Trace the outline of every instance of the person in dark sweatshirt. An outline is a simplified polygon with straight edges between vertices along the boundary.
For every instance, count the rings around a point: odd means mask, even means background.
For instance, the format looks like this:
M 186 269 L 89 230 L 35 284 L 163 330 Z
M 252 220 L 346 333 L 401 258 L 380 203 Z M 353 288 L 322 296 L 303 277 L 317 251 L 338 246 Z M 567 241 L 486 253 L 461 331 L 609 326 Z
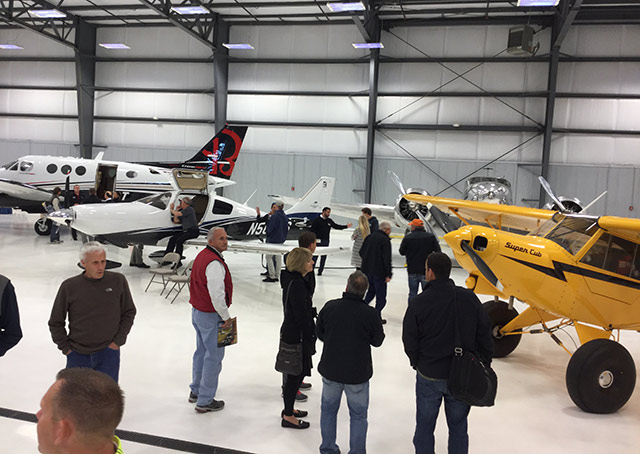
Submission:
M 449 432 L 448 447 L 449 453 L 463 454 L 469 451 L 469 441 L 467 423 L 470 406 L 452 396 L 448 389 L 448 379 L 454 352 L 456 325 L 459 333 L 462 348 L 476 353 L 482 359 L 490 365 L 493 352 L 493 345 L 490 323 L 486 312 L 477 297 L 471 290 L 457 286 L 450 278 L 451 260 L 445 253 L 435 252 L 428 256 L 426 267 L 426 278 L 428 282 L 425 290 L 410 301 L 403 322 L 402 341 L 411 366 L 416 372 L 416 426 L 413 442 L 416 454 L 434 453 L 434 432 L 442 399 L 445 403 L 445 411 Z
M 330 240 L 330 231 L 332 228 L 342 230 L 351 227 L 351 222 L 345 225 L 337 224 L 329 217 L 331 213 L 331 207 L 324 207 L 320 216 L 313 220 L 310 229 L 317 237 L 319 246 L 329 246 Z M 320 258 L 320 264 L 317 275 L 319 276 L 323 274 L 327 256 L 323 254 Z M 314 256 L 314 267 L 317 260 L 317 256 Z
M 106 253 L 104 248 L 99 242 L 88 242 L 80 249 L 80 259 L 85 271 L 81 274 L 66 280 L 61 284 L 54 302 L 49 321 L 49 326 L 53 341 L 67 358 L 67 368 L 78 367 L 87 367 L 109 374 L 117 383 L 119 374 L 120 356 L 120 347 L 125 344 L 127 336 L 133 324 L 136 311 L 125 275 L 105 270 L 106 264 Z M 69 321 L 67 330 L 66 325 L 67 317 Z
M 333 454 L 341 452 L 336 443 L 337 416 L 343 391 L 346 395 L 350 416 L 350 453 L 366 454 L 366 436 L 368 424 L 367 417 L 369 401 L 369 381 L 373 374 L 371 346 L 380 347 L 385 337 L 379 314 L 363 300 L 368 284 L 366 276 L 358 270 L 349 276 L 346 289 L 341 298 L 327 302 L 319 314 L 316 327 L 318 337 L 324 344 L 320 363 L 318 369 L 323 378 L 323 386 L 321 406 L 321 425 L 322 443 L 320 447 L 320 454 Z
M 16 345 L 22 339 L 22 333 L 16 296 L 14 287 L 6 276 L 0 275 L 0 357 L 4 355 L 7 351 Z
M 426 287 L 427 282 L 425 278 L 426 272 L 426 261 L 428 256 L 433 252 L 442 252 L 436 236 L 425 230 L 423 221 L 419 219 L 414 219 L 409 224 L 411 232 L 404 237 L 401 243 L 399 250 L 400 255 L 406 256 L 409 292 L 409 302 L 418 292 L 419 283 L 423 291 Z

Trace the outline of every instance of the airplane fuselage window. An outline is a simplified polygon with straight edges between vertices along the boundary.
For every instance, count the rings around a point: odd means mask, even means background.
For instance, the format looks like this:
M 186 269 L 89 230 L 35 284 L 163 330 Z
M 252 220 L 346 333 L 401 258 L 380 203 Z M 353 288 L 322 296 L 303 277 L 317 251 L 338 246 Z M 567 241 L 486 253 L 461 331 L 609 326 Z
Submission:
M 1 167 L 7 170 L 13 171 L 17 170 L 18 166 L 18 161 L 13 161 L 6 164 Z
M 85 174 L 86 172 L 86 168 L 83 166 L 78 166 L 75 170 L 77 175 L 81 176 Z
M 639 279 L 640 275 L 638 251 L 638 244 L 612 235 L 604 232 L 594 245 L 590 248 L 581 261 L 583 263 L 599 268 L 627 277 L 631 277 L 635 279 Z
M 47 172 L 51 174 L 54 174 L 57 170 L 58 169 L 56 164 L 49 164 L 46 168 Z
M 129 178 L 133 178 L 137 177 L 137 172 L 133 171 L 128 171 L 127 170 L 126 175 Z
M 150 173 L 156 175 L 160 174 L 161 173 L 156 170 L 151 168 L 149 168 L 149 169 Z
M 136 202 L 150 205 L 161 210 L 165 210 L 167 207 L 171 198 L 171 192 L 167 192 L 157 195 L 151 195 L 140 199 Z
M 33 168 L 33 163 L 28 161 L 23 161 L 21 162 L 20 163 L 20 171 L 23 172 L 28 172 L 32 170 Z
M 591 219 L 569 217 L 565 217 L 546 237 L 546 238 L 560 245 L 570 253 L 574 255 L 579 252 L 586 243 L 599 229 L 596 222 Z
M 231 214 L 233 210 L 233 206 L 230 204 L 226 202 L 216 199 L 214 202 L 213 210 L 213 214 L 222 215 L 226 215 Z
M 65 165 L 61 167 L 61 171 L 64 175 L 68 175 L 71 173 L 72 169 L 70 165 Z

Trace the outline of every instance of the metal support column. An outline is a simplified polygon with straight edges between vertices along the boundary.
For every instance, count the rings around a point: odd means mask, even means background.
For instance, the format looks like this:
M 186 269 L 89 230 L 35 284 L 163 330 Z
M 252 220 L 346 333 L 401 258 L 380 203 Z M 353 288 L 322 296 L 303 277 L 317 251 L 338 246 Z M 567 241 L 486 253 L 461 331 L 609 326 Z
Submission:
M 223 44 L 229 42 L 229 26 L 218 16 L 215 21 L 214 36 L 214 43 L 215 47 L 214 54 L 214 81 L 215 127 L 217 133 L 226 125 L 227 115 L 229 51 Z
M 541 174 L 545 179 L 549 180 L 550 156 L 550 152 L 552 137 L 555 104 L 560 50 L 562 42 L 568 31 L 582 3 L 582 0 L 575 0 L 571 8 L 568 1 L 562 3 L 562 12 L 555 14 L 553 23 L 548 75 L 548 90 L 546 106 L 541 169 Z M 546 191 L 541 186 L 538 205 L 541 209 L 545 205 Z
M 377 108 L 378 86 L 379 62 L 379 49 L 372 49 L 370 56 L 369 75 L 369 101 L 368 110 L 367 133 L 366 173 L 365 192 L 365 203 L 371 203 L 372 197 L 372 187 L 375 141 Z
M 87 23 L 80 19 L 76 28 L 75 43 L 76 48 L 75 53 L 76 81 L 79 136 L 79 151 L 80 157 L 91 159 L 92 155 L 94 127 L 95 77 L 96 35 L 96 27 Z

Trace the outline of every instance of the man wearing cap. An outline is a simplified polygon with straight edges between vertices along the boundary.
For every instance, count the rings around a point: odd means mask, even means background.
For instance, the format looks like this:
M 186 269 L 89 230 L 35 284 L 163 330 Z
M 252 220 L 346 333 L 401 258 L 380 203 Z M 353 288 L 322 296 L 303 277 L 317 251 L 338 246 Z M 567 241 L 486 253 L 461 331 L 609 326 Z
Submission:
M 286 239 L 288 231 L 288 220 L 284 212 L 284 203 L 281 201 L 276 201 L 272 206 L 272 213 L 267 223 L 266 230 L 266 242 L 270 244 L 283 244 Z M 273 254 L 266 254 L 268 276 L 262 282 L 277 282 L 280 275 L 282 260 L 281 255 Z
M 194 209 L 191 205 L 191 198 L 187 197 L 183 197 L 180 202 L 178 207 L 174 209 L 174 204 L 170 203 L 170 210 L 172 217 L 172 221 L 176 224 L 181 224 L 182 229 L 173 235 L 169 241 L 165 253 L 175 252 L 182 256 L 184 242 L 190 239 L 197 238 L 199 235 L 199 228 L 197 222 L 196 214 Z M 181 262 L 177 265 L 180 266 Z
M 403 238 L 400 246 L 399 253 L 406 257 L 408 276 L 409 294 L 408 301 L 417 295 L 419 283 L 423 291 L 425 289 L 427 282 L 425 278 L 425 267 L 427 257 L 433 252 L 442 252 L 436 237 L 431 233 L 425 231 L 423 221 L 419 219 L 414 219 L 409 224 L 411 232 Z

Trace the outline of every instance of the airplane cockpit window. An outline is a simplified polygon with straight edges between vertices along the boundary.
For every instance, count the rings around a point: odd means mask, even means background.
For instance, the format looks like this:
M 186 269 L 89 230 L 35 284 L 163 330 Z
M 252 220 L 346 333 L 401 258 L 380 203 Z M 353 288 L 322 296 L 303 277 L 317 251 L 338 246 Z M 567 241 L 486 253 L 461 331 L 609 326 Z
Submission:
M 126 176 L 129 178 L 136 178 L 137 176 L 137 172 L 131 170 L 126 172 Z
M 574 255 L 580 251 L 587 242 L 599 229 L 595 219 L 571 217 L 565 217 L 546 237 L 546 238 L 560 245 L 570 253 Z
M 28 172 L 32 170 L 33 168 L 33 163 L 28 161 L 21 161 L 20 164 L 20 171 L 23 172 Z
M 18 161 L 12 161 L 8 163 L 3 165 L 2 168 L 7 169 L 5 170 L 16 171 L 18 168 Z
M 636 279 L 640 279 L 640 274 L 638 252 L 636 243 L 604 233 L 582 258 L 581 262 L 602 269 L 627 277 L 632 277 Z
M 142 198 L 136 201 L 139 203 L 147 204 L 159 209 L 164 210 L 166 209 L 170 201 L 171 197 L 171 192 L 167 192 L 157 195 L 152 195 Z

